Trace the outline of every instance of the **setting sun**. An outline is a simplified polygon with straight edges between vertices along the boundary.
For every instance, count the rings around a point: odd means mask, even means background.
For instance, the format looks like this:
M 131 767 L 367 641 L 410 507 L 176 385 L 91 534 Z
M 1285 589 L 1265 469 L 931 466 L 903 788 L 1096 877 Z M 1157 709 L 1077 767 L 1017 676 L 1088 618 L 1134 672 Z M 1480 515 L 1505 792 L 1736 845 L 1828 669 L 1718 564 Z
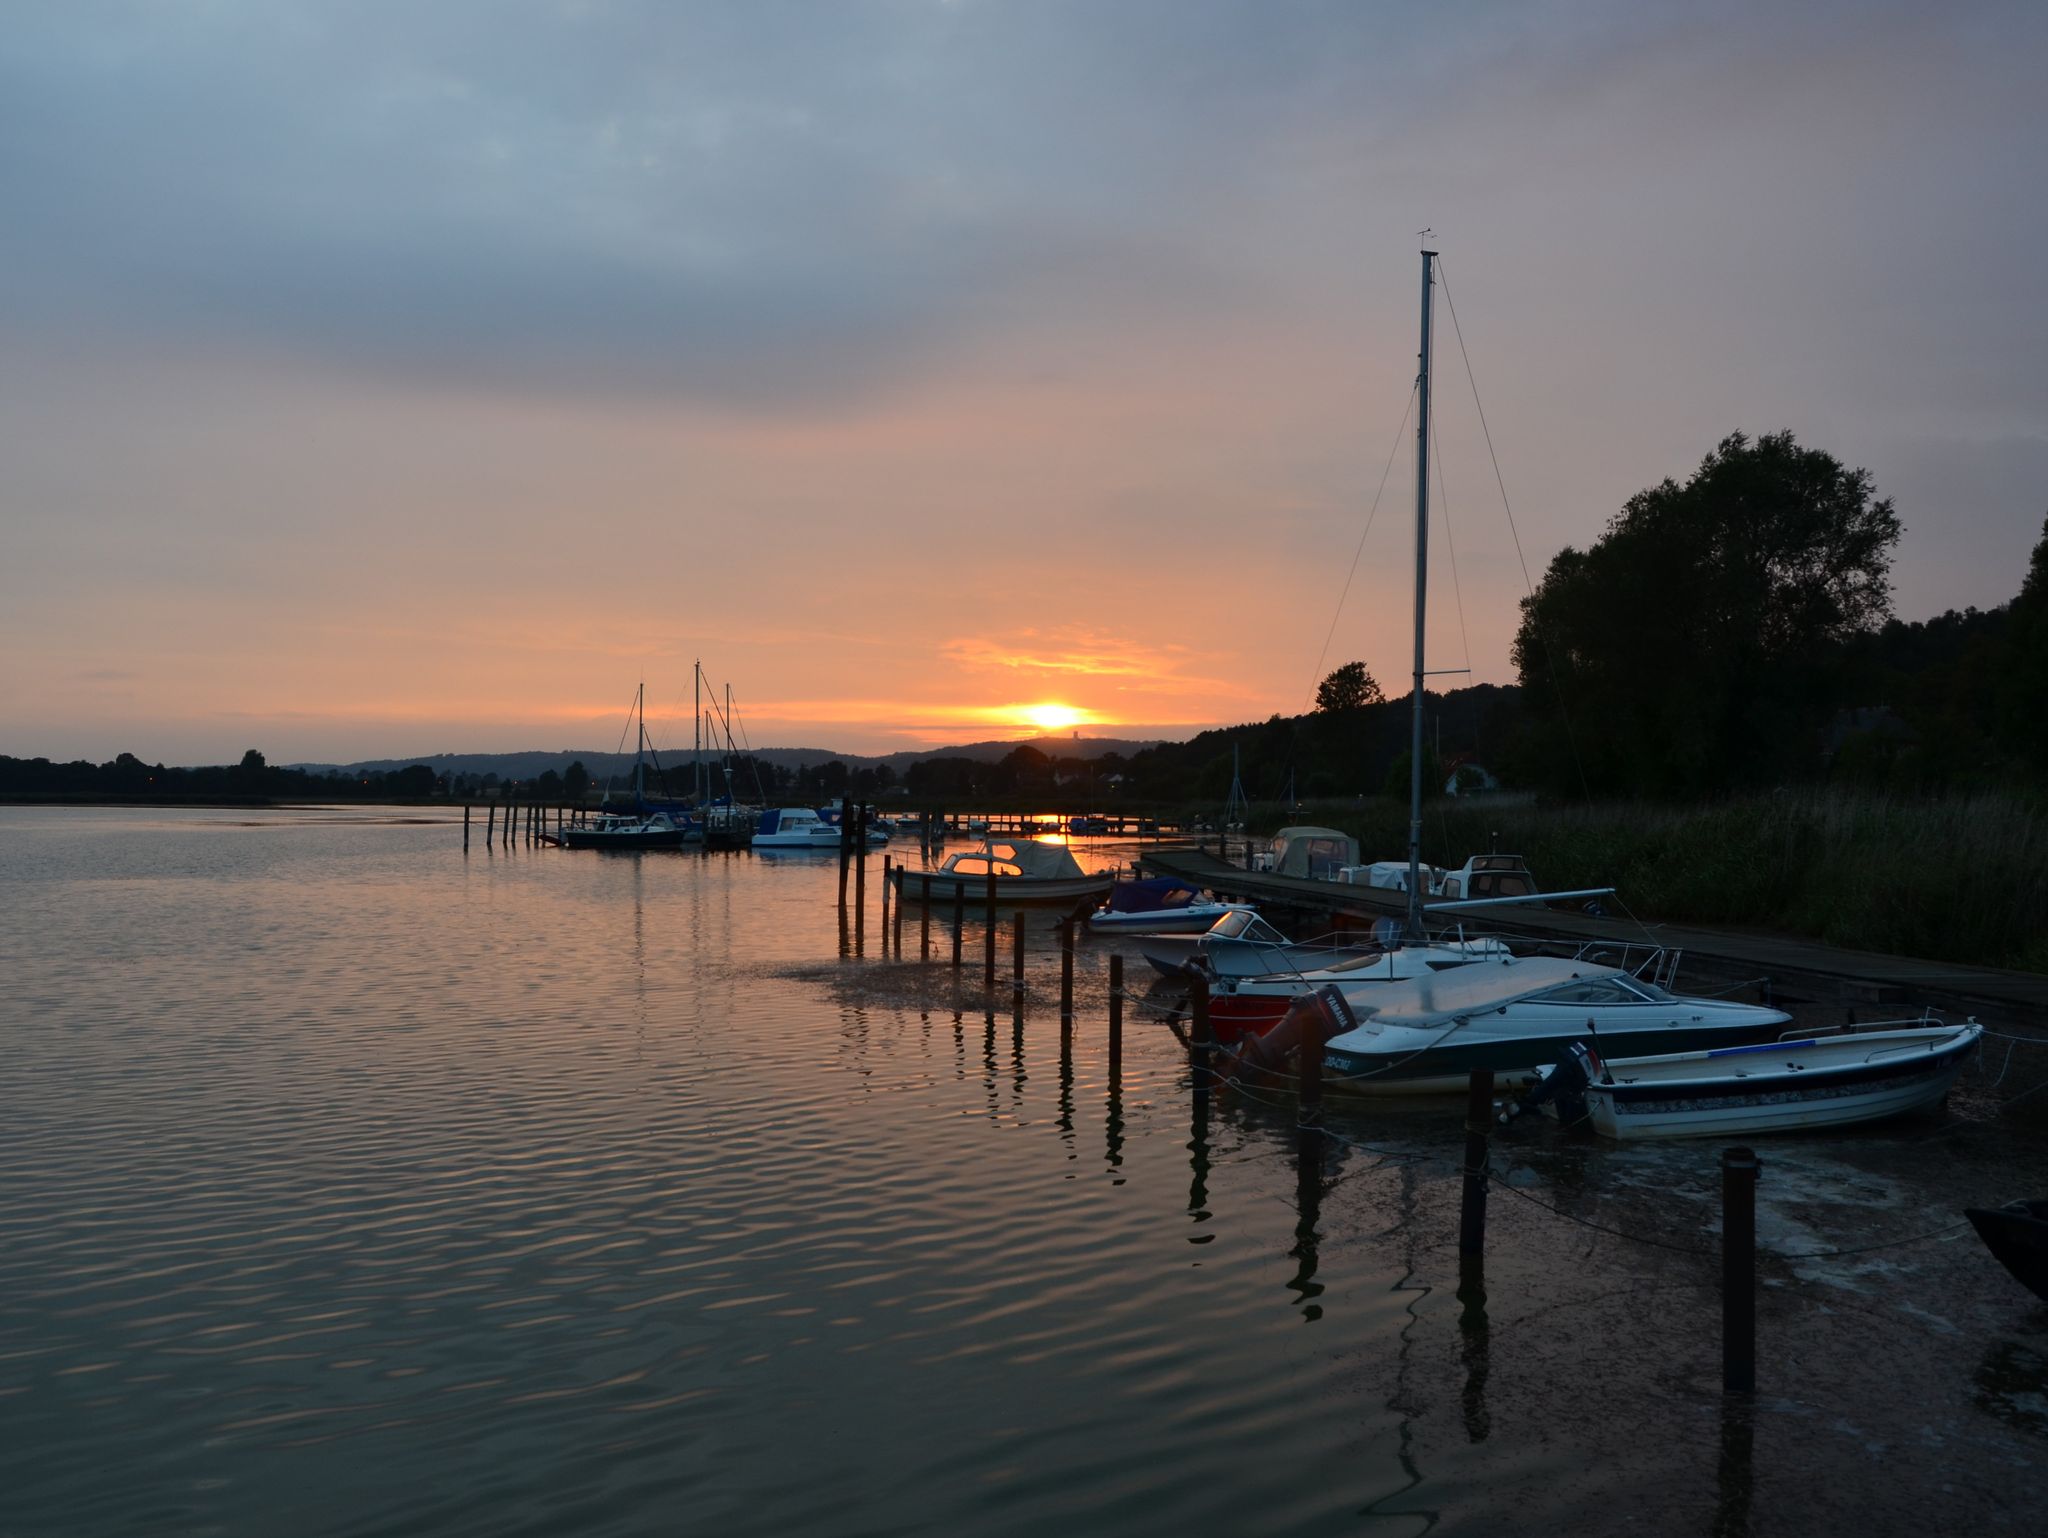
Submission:
M 1081 724 L 1088 719 L 1088 713 L 1074 707 L 1056 703 L 1043 703 L 1026 707 L 1023 712 L 1025 719 L 1042 730 L 1059 730 L 1073 727 Z

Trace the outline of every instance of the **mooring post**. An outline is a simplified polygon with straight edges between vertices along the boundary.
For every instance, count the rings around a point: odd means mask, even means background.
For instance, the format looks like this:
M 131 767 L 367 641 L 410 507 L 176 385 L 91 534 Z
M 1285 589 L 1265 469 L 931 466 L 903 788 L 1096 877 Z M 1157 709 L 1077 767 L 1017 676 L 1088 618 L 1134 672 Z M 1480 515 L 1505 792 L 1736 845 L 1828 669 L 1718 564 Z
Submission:
M 930 954 L 931 882 L 929 872 L 923 872 L 921 876 L 921 899 L 920 903 L 921 915 L 921 962 L 928 962 Z
M 899 867 L 893 912 L 893 941 L 895 957 L 900 961 L 902 952 L 903 911 L 907 894 L 907 861 Z M 885 903 L 888 896 L 885 891 Z
M 957 970 L 961 967 L 964 923 L 964 892 L 965 878 L 957 875 L 954 879 L 954 905 L 952 935 L 952 965 Z
M 996 902 L 997 880 L 995 872 L 991 866 L 986 878 L 984 954 L 984 987 L 993 989 L 996 967 Z
M 1070 1027 L 1073 1013 L 1074 937 L 1074 922 L 1070 917 L 1061 922 L 1062 967 L 1060 1012 L 1063 1031 Z
M 490 849 L 493 845 L 496 829 L 497 808 L 495 801 L 487 807 L 487 817 L 486 848 Z
M 1459 1245 L 1462 1254 L 1482 1254 L 1484 1249 L 1487 1199 L 1489 1133 L 1492 1123 L 1493 1072 L 1489 1069 L 1475 1069 L 1469 1079 Z
M 851 802 L 843 797 L 841 807 L 838 872 L 838 905 L 843 910 L 846 906 L 851 833 Z
M 1723 1150 L 1723 1315 L 1722 1372 L 1724 1392 L 1750 1393 L 1755 1389 L 1755 1313 L 1756 1261 L 1755 1228 L 1756 1194 L 1761 1165 L 1752 1149 L 1738 1146 Z
M 892 857 L 885 853 L 882 872 L 881 893 L 881 930 L 884 958 L 888 956 L 889 948 L 890 918 L 890 875 L 892 867 Z
M 866 814 L 864 805 L 856 810 L 854 833 L 855 847 L 853 857 L 855 864 L 855 931 L 857 952 L 864 950 L 865 896 L 865 870 L 867 850 L 866 833 Z
M 463 847 L 466 853 L 470 846 L 471 822 L 471 806 L 466 802 L 464 808 L 463 833 Z
M 1324 1049 L 1323 1033 L 1318 1022 L 1312 1021 L 1304 1032 L 1298 1050 L 1298 1126 L 1307 1128 L 1319 1125 L 1322 1099 L 1322 1072 Z
M 1012 955 L 1012 969 L 1013 995 L 1016 1007 L 1021 1009 L 1025 986 L 1024 978 L 1026 946 L 1026 921 L 1024 912 L 1020 909 L 1013 916 Z
M 1119 953 L 1109 957 L 1109 1005 L 1108 1072 L 1113 1076 L 1120 1072 L 1121 1064 L 1123 1014 L 1123 956 Z
M 1189 989 L 1191 1056 L 1195 1089 L 1199 1095 L 1206 1096 L 1210 1085 L 1212 1056 L 1214 1041 L 1209 1011 L 1209 982 L 1205 976 L 1197 975 L 1191 979 Z

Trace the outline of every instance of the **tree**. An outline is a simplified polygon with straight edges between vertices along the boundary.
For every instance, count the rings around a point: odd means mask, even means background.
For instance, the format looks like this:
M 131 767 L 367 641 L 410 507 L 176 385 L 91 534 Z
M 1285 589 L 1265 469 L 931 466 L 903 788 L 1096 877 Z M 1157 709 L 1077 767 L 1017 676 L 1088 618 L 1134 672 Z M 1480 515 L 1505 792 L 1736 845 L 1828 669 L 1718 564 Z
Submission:
M 1530 767 L 1554 786 L 1628 792 L 1703 793 L 1819 768 L 1813 732 L 1841 701 L 1841 644 L 1878 627 L 1890 612 L 1889 563 L 1900 529 L 1891 501 L 1872 496 L 1871 477 L 1780 432 L 1752 440 L 1739 432 L 1724 439 L 1683 486 L 1669 480 L 1634 495 L 1588 550 L 1561 550 L 1523 609 L 1513 654 L 1544 744 Z
M 1331 714 L 1353 711 L 1384 702 L 1383 692 L 1362 661 L 1352 661 L 1333 670 L 1318 686 L 1316 694 L 1317 711 Z
M 2033 549 L 2028 572 L 2020 591 L 2008 609 L 2008 648 L 1999 716 L 2001 740 L 2039 772 L 2048 772 L 2048 520 L 2044 520 L 2042 537 Z
M 564 774 L 563 785 L 566 798 L 574 802 L 581 802 L 586 796 L 590 782 L 589 771 L 580 759 L 570 764 Z

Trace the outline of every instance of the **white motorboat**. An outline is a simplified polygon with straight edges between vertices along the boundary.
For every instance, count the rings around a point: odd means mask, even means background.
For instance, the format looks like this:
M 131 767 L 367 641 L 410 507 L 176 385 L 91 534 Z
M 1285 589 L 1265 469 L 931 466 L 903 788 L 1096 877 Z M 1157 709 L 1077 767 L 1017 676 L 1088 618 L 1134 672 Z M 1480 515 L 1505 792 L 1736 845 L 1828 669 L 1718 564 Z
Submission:
M 1109 894 L 1109 900 L 1090 917 L 1090 928 L 1099 933 L 1156 934 L 1198 934 L 1208 930 L 1223 914 L 1255 911 L 1250 904 L 1224 902 L 1204 897 L 1201 889 L 1177 878 L 1163 877 L 1143 880 L 1119 880 Z
M 1739 1135 L 1853 1125 L 1938 1106 L 1983 1035 L 1975 1021 L 1955 1026 L 1918 1021 L 1900 1028 L 1860 1029 L 1839 1035 L 1652 1056 L 1603 1059 L 1590 1052 L 1570 1054 L 1546 1072 L 1541 1094 L 1547 1112 L 1571 1123 L 1584 1116 L 1599 1133 L 1618 1140 Z
M 1342 994 L 1361 1024 L 1329 1038 L 1325 1048 L 1325 1069 L 1338 1084 L 1364 1092 L 1438 1092 L 1464 1088 L 1471 1070 L 1490 1069 L 1503 1086 L 1531 1086 L 1578 1041 L 1591 1042 L 1600 1053 L 1624 1056 L 1702 1051 L 1774 1039 L 1791 1019 L 1783 1010 L 1676 994 L 1618 968 L 1556 958 L 1532 957 L 1469 963 L 1404 981 L 1342 987 Z M 1271 1057 L 1270 1035 L 1246 1039 Z
M 1181 976 L 1197 963 L 1214 978 L 1261 976 L 1279 972 L 1297 972 L 1381 954 L 1378 946 L 1335 942 L 1294 942 L 1248 908 L 1222 915 L 1204 933 L 1193 936 L 1149 934 L 1137 938 L 1140 951 L 1157 972 L 1170 977 Z
M 953 903 L 957 894 L 968 903 L 986 900 L 990 876 L 994 876 L 997 901 L 1002 904 L 1072 904 L 1106 897 L 1115 883 L 1111 874 L 1090 875 L 1084 872 L 1067 846 L 1006 837 L 989 838 L 974 850 L 953 853 L 935 870 L 917 872 L 901 865 L 889 872 L 901 898 Z
M 770 808 L 762 813 L 753 835 L 752 845 L 755 849 L 772 848 L 804 848 L 837 849 L 842 842 L 839 828 L 824 819 L 815 809 L 806 807 Z
M 1397 982 L 1481 961 L 1509 959 L 1513 954 L 1507 944 L 1492 936 L 1405 943 L 1308 968 L 1256 976 L 1226 975 L 1215 978 L 1209 1009 L 1219 1042 L 1249 1031 L 1260 1032 L 1281 1020 L 1292 1002 L 1329 984 L 1347 990 L 1359 985 Z

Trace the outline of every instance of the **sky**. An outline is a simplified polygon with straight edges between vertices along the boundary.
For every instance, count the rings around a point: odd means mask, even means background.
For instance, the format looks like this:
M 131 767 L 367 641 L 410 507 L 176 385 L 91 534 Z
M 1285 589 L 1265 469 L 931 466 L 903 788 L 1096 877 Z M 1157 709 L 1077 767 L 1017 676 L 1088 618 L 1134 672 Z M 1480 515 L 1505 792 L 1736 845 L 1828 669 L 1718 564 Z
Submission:
M 1901 618 L 2010 599 L 2048 508 L 2048 303 L 2043 302 L 2048 9 L 2036 3 L 1407 3 L 1403 0 L 434 0 L 14 0 L 0 44 L 0 754 L 207 764 L 256 746 L 275 762 L 614 745 L 638 685 L 665 746 L 689 740 L 694 661 L 733 693 L 750 743 L 874 752 L 1034 732 L 1160 737 L 1304 708 L 1321 673 L 1354 658 L 1403 695 L 1412 647 L 1413 437 L 1421 230 L 1442 255 L 1428 665 L 1506 683 L 1518 601 L 1561 546 L 1588 544 L 1634 490 L 1689 473 L 1726 433 L 1784 430 L 1869 471 L 1906 525 L 1893 572 Z

